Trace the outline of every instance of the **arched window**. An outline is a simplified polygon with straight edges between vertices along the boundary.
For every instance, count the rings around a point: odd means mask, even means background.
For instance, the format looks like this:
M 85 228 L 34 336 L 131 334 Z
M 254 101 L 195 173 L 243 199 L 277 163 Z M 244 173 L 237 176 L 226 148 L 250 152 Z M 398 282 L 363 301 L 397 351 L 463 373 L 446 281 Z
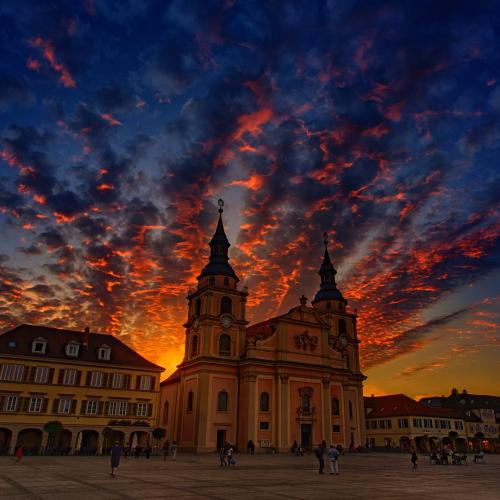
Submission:
M 198 317 L 201 315 L 201 300 L 202 299 L 198 298 L 195 303 L 195 316 Z
M 169 403 L 167 402 L 165 402 L 164 405 L 163 422 L 163 424 L 167 424 L 168 418 L 169 407 Z
M 229 315 L 232 311 L 232 302 L 230 298 L 226 296 L 225 296 L 221 298 L 220 307 L 220 314 L 229 313 Z
M 211 276 L 213 277 L 209 277 L 209 286 L 215 286 L 215 277 Z
M 193 402 L 194 396 L 192 391 L 189 391 L 187 398 L 187 410 L 188 412 L 192 412 L 193 410 Z
M 326 310 L 331 310 L 332 306 L 331 302 L 326 302 Z
M 222 334 L 219 339 L 219 355 L 224 356 L 230 356 L 231 354 L 231 337 L 227 334 Z
M 332 415 L 339 415 L 339 402 L 338 398 L 332 398 L 332 403 L 331 401 L 332 409 Z
M 229 286 L 229 279 L 228 277 L 224 277 L 223 283 L 225 287 Z
M 217 411 L 227 411 L 228 409 L 228 394 L 225 390 L 222 391 L 218 393 L 217 404 Z
M 191 350 L 191 356 L 196 356 L 198 353 L 198 337 L 199 336 L 195 335 L 192 337 Z
M 350 400 L 348 405 L 349 407 L 349 418 L 352 419 L 353 417 L 353 408 L 352 403 Z
M 267 392 L 263 392 L 260 396 L 260 411 L 265 412 L 269 411 L 269 395 Z
M 339 319 L 338 325 L 339 329 L 339 334 L 345 334 L 346 332 L 346 323 L 344 319 Z

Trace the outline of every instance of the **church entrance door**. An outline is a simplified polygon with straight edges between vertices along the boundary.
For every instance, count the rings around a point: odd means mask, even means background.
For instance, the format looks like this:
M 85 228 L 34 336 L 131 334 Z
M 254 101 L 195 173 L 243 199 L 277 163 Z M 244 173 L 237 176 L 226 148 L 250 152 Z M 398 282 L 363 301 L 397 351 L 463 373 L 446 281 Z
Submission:
M 217 450 L 220 450 L 226 443 L 226 431 L 224 430 L 217 430 Z
M 310 424 L 301 424 L 301 444 L 302 448 L 306 449 L 310 449 L 312 445 L 311 439 L 312 431 L 312 425 Z

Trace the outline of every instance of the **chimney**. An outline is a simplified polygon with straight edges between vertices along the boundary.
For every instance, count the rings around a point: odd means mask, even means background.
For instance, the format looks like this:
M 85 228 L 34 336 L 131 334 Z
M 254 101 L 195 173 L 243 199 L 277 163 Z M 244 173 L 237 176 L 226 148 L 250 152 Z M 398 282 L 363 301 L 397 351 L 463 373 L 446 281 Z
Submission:
M 89 336 L 90 332 L 90 328 L 88 327 L 86 327 L 84 331 L 83 338 L 83 342 L 82 342 L 84 347 L 88 347 Z

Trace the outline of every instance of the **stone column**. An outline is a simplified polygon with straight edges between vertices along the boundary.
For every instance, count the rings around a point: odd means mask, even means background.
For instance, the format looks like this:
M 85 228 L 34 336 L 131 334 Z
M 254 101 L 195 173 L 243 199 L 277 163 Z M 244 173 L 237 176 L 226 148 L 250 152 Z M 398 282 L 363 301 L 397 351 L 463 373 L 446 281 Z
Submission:
M 279 445 L 278 444 L 279 451 L 284 451 L 288 450 L 289 445 L 288 440 L 289 429 L 290 423 L 290 413 L 288 393 L 288 387 L 289 376 L 285 374 L 280 374 L 280 392 L 281 396 L 280 400 L 281 404 L 281 413 Z
M 332 429 L 331 420 L 331 412 L 330 408 L 331 404 L 330 399 L 330 380 L 325 378 L 326 379 L 322 379 L 323 395 L 322 394 L 323 406 L 323 439 L 327 441 L 327 445 L 331 444 Z
M 76 446 L 79 432 L 81 432 L 77 429 L 72 429 L 72 433 L 71 437 L 70 444 L 71 449 L 70 454 L 75 455 L 77 450 L 76 451 Z
M 49 436 L 48 433 L 47 433 L 42 430 L 42 437 L 41 444 L 39 452 L 41 454 L 45 454 L 45 452 L 47 448 Z M 54 444 L 54 442 L 52 445 L 53 448 Z
M 10 455 L 14 455 L 16 450 L 16 444 L 19 432 L 19 430 L 15 429 L 16 430 L 12 430 L 11 439 L 9 445 L 9 453 Z
M 257 386 L 256 382 L 257 376 L 252 374 L 246 376 L 248 395 L 248 426 L 247 428 L 248 440 L 252 440 L 255 444 L 256 441 L 256 425 L 257 419 L 256 396 Z

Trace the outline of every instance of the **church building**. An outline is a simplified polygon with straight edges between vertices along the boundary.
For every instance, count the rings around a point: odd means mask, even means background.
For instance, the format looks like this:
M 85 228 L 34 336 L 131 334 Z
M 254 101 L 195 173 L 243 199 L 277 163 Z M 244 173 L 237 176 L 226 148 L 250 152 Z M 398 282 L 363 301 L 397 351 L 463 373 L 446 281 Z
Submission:
M 336 271 L 329 257 L 326 238 L 323 260 L 319 272 L 321 282 L 310 307 L 304 295 L 298 300 L 298 305 L 287 312 L 248 327 L 245 311 L 248 291 L 238 286 L 239 279 L 229 262 L 228 251 L 230 246 L 222 222 L 223 202 L 219 199 L 219 218 L 215 232 L 210 242 L 210 258 L 197 279 L 199 285 L 188 294 L 188 317 L 185 325 L 185 356 L 177 370 L 161 384 L 160 426 L 167 428 L 166 438 L 177 443 L 182 450 L 202 452 L 214 451 L 227 442 L 237 445 L 240 450 L 245 449 L 250 439 L 255 443 L 257 451 L 273 448 L 280 452 L 289 451 L 294 441 L 308 450 L 324 439 L 328 444 L 340 444 L 344 447 L 357 446 L 365 442 L 364 412 L 362 383 L 365 377 L 360 370 L 358 341 L 356 329 L 356 314 L 347 309 L 347 301 L 337 287 L 335 280 Z

